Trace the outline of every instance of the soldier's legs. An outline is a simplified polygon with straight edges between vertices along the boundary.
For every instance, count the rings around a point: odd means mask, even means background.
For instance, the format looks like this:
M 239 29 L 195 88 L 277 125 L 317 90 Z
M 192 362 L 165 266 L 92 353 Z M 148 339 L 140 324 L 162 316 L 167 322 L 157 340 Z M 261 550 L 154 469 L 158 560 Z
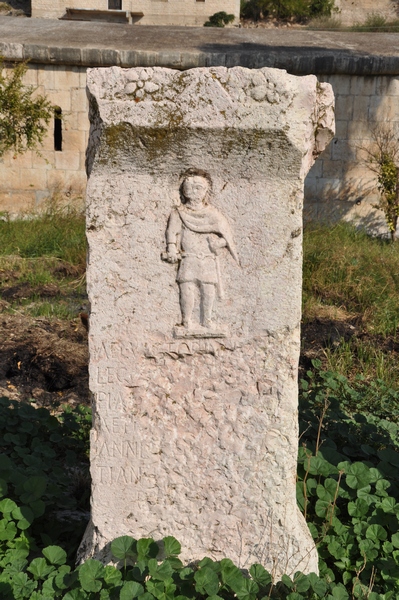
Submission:
M 179 282 L 180 292 L 180 304 L 182 316 L 182 326 L 189 328 L 191 324 L 192 320 L 192 315 L 194 307 L 195 299 L 196 284 L 193 282 Z
M 202 305 L 202 325 L 205 327 L 210 327 L 212 324 L 212 314 L 215 300 L 216 296 L 216 285 L 211 283 L 202 283 L 201 287 Z

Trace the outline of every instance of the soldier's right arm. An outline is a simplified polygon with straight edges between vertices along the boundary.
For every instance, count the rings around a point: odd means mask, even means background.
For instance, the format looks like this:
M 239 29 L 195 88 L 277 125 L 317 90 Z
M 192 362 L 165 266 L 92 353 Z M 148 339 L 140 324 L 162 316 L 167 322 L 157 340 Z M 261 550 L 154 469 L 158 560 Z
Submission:
M 167 245 L 172 244 L 177 244 L 179 240 L 181 229 L 181 220 L 178 213 L 177 209 L 174 209 L 171 213 L 168 222 L 166 233 L 166 239 Z
M 181 220 L 179 216 L 178 212 L 175 208 L 170 215 L 167 226 L 166 233 L 167 252 L 166 253 L 165 260 L 172 263 L 177 262 L 180 258 L 180 242 L 181 224 Z

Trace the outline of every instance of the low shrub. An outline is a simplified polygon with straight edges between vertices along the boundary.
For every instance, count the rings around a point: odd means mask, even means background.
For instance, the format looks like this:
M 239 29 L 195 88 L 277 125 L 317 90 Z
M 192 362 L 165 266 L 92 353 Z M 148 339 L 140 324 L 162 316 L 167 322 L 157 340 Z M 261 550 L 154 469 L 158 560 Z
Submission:
M 360 32 L 399 32 L 399 19 L 389 21 L 382 15 L 378 13 L 370 13 L 367 17 L 364 23 L 357 23 L 350 28 L 351 31 Z
M 204 27 L 223 27 L 228 24 L 234 21 L 235 17 L 233 14 L 227 14 L 224 10 L 216 13 L 209 17 L 209 20 L 204 23 Z

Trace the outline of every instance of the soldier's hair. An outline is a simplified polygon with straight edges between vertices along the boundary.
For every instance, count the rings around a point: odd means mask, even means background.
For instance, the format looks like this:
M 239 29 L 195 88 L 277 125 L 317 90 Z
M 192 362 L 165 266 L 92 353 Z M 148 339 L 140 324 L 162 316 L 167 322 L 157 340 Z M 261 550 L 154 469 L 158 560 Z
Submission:
M 207 203 L 207 199 L 212 191 L 213 184 L 212 179 L 209 173 L 201 169 L 194 168 L 190 168 L 183 172 L 180 177 L 181 183 L 179 188 L 180 198 L 182 203 L 185 203 L 186 200 L 183 191 L 183 187 L 185 180 L 189 177 L 196 177 L 196 176 L 204 178 L 208 183 L 209 188 L 207 196 L 205 199 L 205 203 Z

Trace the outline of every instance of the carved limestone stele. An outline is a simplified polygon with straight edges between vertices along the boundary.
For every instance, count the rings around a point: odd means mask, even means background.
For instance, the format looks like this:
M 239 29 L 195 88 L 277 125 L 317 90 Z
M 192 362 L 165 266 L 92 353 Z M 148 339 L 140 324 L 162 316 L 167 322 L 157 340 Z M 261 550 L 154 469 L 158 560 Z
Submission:
M 275 574 L 317 571 L 317 553 L 303 518 L 296 507 L 295 478 L 298 441 L 297 420 L 297 375 L 301 300 L 302 220 L 303 183 L 306 172 L 333 135 L 333 100 L 331 88 L 312 77 L 295 77 L 274 69 L 203 68 L 182 72 L 159 68 L 113 69 L 88 70 L 91 128 L 88 151 L 87 234 L 89 242 L 88 289 L 91 304 L 90 331 L 90 384 L 94 397 L 94 421 L 91 439 L 92 503 L 91 521 L 80 549 L 80 558 L 92 556 L 110 561 L 110 541 L 121 534 L 159 539 L 172 534 L 182 542 L 182 561 L 228 557 L 244 569 L 258 561 Z

